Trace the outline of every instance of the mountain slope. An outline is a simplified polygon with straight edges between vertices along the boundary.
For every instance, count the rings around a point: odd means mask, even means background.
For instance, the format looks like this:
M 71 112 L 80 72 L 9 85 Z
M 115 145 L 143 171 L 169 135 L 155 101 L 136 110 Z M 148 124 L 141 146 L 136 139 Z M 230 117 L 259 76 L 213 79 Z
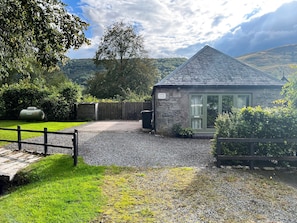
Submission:
M 238 57 L 237 59 L 251 66 L 252 66 L 280 79 L 285 75 L 286 78 L 297 73 L 297 44 L 293 45 L 287 45 L 280 47 L 270 49 L 245 55 Z

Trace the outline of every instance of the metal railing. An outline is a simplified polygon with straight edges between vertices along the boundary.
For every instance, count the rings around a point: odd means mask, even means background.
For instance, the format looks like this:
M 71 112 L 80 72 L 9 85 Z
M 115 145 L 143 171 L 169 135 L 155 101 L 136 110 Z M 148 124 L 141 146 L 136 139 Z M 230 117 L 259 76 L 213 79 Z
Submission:
M 78 165 L 77 164 L 78 158 L 78 130 L 73 130 L 75 131 L 71 133 L 69 132 L 54 132 L 50 131 L 46 128 L 45 127 L 43 131 L 33 130 L 25 130 L 20 128 L 22 127 L 18 126 L 17 125 L 17 129 L 7 128 L 0 128 L 0 130 L 11 131 L 16 131 L 17 133 L 17 140 L 0 139 L 0 141 L 4 142 L 17 143 L 18 145 L 18 150 L 21 151 L 22 149 L 22 144 L 26 144 L 44 146 L 44 150 L 43 154 L 46 156 L 48 153 L 48 147 L 53 147 L 73 150 L 73 154 L 74 166 Z M 72 137 L 72 146 L 68 146 L 51 144 L 48 143 L 48 134 L 67 135 L 71 135 Z M 44 138 L 43 143 L 31 142 L 26 141 L 22 141 L 22 132 L 24 132 L 43 133 Z

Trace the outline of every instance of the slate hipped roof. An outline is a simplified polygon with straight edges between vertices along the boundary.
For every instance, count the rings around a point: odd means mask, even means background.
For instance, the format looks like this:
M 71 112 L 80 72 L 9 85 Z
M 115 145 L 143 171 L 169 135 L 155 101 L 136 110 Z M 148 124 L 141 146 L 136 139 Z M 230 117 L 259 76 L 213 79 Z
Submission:
M 155 85 L 155 87 L 162 86 L 270 86 L 281 86 L 285 83 L 265 73 L 239 61 L 209 46 L 205 46 L 191 58 Z

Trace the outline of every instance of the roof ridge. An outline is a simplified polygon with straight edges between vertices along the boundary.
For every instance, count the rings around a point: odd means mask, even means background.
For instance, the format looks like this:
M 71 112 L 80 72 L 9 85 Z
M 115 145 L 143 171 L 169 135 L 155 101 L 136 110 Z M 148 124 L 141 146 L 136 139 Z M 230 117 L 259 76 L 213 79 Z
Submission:
M 234 85 L 238 86 L 273 85 L 283 85 L 282 81 L 262 71 L 224 53 L 206 44 L 204 47 L 164 78 L 154 86 L 167 85 L 188 85 L 186 86 L 194 85 L 199 86 L 203 85 L 214 86 L 223 86 L 227 85 L 230 86 Z

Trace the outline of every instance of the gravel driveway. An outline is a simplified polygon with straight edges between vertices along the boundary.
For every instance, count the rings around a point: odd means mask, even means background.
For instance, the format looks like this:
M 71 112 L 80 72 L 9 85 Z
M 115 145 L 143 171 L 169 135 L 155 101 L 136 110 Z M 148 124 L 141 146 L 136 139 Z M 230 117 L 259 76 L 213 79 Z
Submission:
M 206 166 L 212 162 L 213 165 L 213 158 L 210 152 L 210 144 L 209 140 L 188 139 L 171 138 L 156 136 L 148 133 L 138 132 L 101 132 L 83 143 L 79 147 L 79 153 L 89 165 L 106 165 L 129 166 L 143 167 L 186 166 L 195 166 L 199 167 Z M 79 133 L 84 135 L 89 133 Z
M 193 139 L 186 139 L 165 137 L 154 135 L 142 130 L 141 123 L 133 121 L 129 122 L 121 121 L 108 121 L 106 122 L 95 122 L 78 128 L 79 132 L 79 154 L 84 158 L 85 162 L 91 165 L 111 165 L 124 166 L 147 167 L 181 166 L 193 166 L 200 167 L 209 165 L 213 165 L 214 160 L 210 152 L 210 144 L 209 140 Z

